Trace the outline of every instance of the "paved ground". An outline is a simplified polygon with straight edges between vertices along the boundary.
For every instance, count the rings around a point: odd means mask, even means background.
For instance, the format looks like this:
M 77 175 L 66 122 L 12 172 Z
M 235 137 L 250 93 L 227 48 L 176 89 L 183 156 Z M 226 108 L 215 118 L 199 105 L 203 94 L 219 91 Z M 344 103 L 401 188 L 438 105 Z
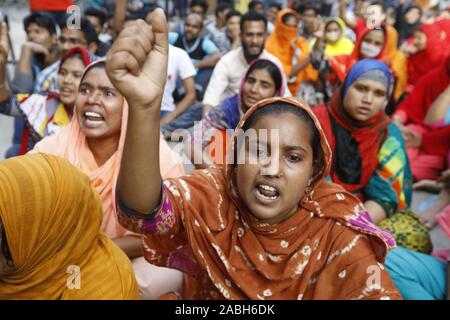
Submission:
M 25 34 L 22 25 L 22 20 L 25 15 L 28 14 L 28 8 L 24 5 L 20 6 L 1 6 L 2 11 L 8 14 L 11 28 L 10 34 L 14 42 L 14 47 L 16 58 L 20 53 L 20 47 L 25 40 Z M 4 154 L 6 150 L 10 145 L 13 131 L 13 122 L 12 118 L 0 115 L 0 159 L 4 159 Z M 435 228 L 431 233 L 431 237 L 435 248 L 450 248 L 450 241 L 442 232 L 439 228 Z M 423 192 L 414 192 L 412 209 L 416 209 L 420 204 L 431 196 L 430 194 Z M 192 165 L 186 165 L 185 168 L 188 173 L 193 169 Z

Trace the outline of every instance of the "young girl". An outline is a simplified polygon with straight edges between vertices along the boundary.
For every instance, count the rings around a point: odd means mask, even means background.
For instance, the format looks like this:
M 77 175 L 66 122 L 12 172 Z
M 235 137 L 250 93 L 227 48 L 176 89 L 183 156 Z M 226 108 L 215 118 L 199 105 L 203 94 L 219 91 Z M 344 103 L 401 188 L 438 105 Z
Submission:
M 21 117 L 25 120 L 26 125 L 23 134 L 19 154 L 21 155 L 32 149 L 36 143 L 46 136 L 52 135 L 59 131 L 59 129 L 69 123 L 73 113 L 73 108 L 76 98 L 81 77 L 85 68 L 93 59 L 89 53 L 84 49 L 79 47 L 71 49 L 61 59 L 61 63 L 59 69 L 57 83 L 61 94 L 57 94 L 49 91 L 40 93 L 30 94 L 22 94 L 12 95 L 5 85 L 6 80 L 5 78 L 6 64 L 8 52 L 8 42 L 6 36 L 2 36 L 0 40 L 0 113 L 12 116 Z M 2 28 L 0 35 L 6 35 L 6 28 Z
M 246 72 L 241 82 L 239 93 L 227 99 L 220 105 L 213 108 L 208 111 L 198 127 L 201 131 L 194 130 L 194 139 L 191 139 L 191 144 L 193 149 L 189 149 L 192 162 L 199 168 L 205 168 L 213 163 L 222 164 L 226 153 L 226 148 L 230 137 L 227 133 L 228 130 L 233 131 L 246 111 L 259 100 L 275 96 L 283 96 L 285 91 L 283 77 L 283 73 L 278 66 L 269 60 L 263 59 L 259 59 L 252 62 Z M 210 154 L 214 156 L 211 158 L 208 154 L 202 151 L 210 149 Z M 201 143 L 194 140 L 197 136 L 201 137 Z M 200 164 L 196 162 L 196 158 L 202 160 Z M 200 155 L 195 154 L 194 151 L 199 151 Z M 215 141 L 210 141 L 213 136 Z
M 358 200 L 336 185 L 324 182 L 324 178 L 328 173 L 331 152 L 317 120 L 310 109 L 295 98 L 273 98 L 260 101 L 244 115 L 232 140 L 233 145 L 225 167 L 195 171 L 192 175 L 168 180 L 162 185 L 159 169 L 158 136 L 159 111 L 163 92 L 167 57 L 167 24 L 162 10 L 157 9 L 153 14 L 151 27 L 139 21 L 122 32 L 110 52 L 107 63 L 108 76 L 130 103 L 130 114 L 124 156 L 119 178 L 117 199 L 120 209 L 119 218 L 122 224 L 148 235 L 146 251 L 148 260 L 189 272 L 192 276 L 185 281 L 183 295 L 187 298 L 246 299 L 328 299 L 399 298 L 398 293 L 381 264 L 389 247 L 395 245 L 390 236 L 367 221 L 365 210 Z M 380 280 L 375 284 L 369 278 L 369 268 L 375 268 Z M 265 131 L 278 138 L 278 143 L 264 141 Z M 139 43 L 139 46 L 129 47 L 130 42 Z M 237 165 L 231 158 L 237 158 Z
M 138 289 L 131 264 L 126 256 L 100 229 L 102 218 L 102 204 L 97 193 L 91 185 L 88 178 L 67 161 L 58 157 L 42 154 L 33 154 L 14 158 L 0 162 L 0 258 L 0 299 L 75 299 L 138 299 Z
M 427 231 L 414 214 L 408 212 L 398 215 L 410 207 L 412 194 L 412 178 L 404 143 L 400 130 L 389 118 L 384 111 L 392 91 L 393 79 L 387 66 L 382 62 L 372 59 L 363 59 L 354 65 L 350 70 L 341 87 L 333 97 L 328 108 L 321 106 L 314 110 L 320 121 L 333 151 L 333 162 L 331 174 L 331 181 L 339 184 L 362 200 L 371 215 L 373 221 L 377 224 L 386 218 L 390 218 L 382 222 L 383 226 L 389 228 L 396 237 L 398 244 L 414 250 L 429 252 L 431 246 Z
M 414 180 L 418 181 L 426 179 L 436 180 L 442 171 L 446 168 L 447 156 L 448 151 L 445 147 L 445 142 L 449 141 L 450 137 L 448 133 L 446 135 L 444 127 L 449 125 L 445 120 L 450 98 L 450 54 L 445 60 L 441 61 L 440 65 L 424 74 L 420 80 L 416 83 L 413 90 L 403 102 L 399 104 L 393 116 L 393 120 L 398 124 L 402 131 L 406 141 L 407 150 Z

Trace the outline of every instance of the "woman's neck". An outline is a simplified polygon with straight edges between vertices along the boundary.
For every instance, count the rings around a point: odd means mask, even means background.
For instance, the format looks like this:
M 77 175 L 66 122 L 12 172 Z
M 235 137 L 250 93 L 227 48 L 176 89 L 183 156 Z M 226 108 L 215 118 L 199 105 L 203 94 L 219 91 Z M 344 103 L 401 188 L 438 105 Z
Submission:
M 87 138 L 87 142 L 90 149 L 95 158 L 96 162 L 99 167 L 106 163 L 111 156 L 117 151 L 120 135 L 115 135 L 110 137 L 104 138 L 98 138 L 94 139 Z
M 69 119 L 72 119 L 73 115 L 73 111 L 74 107 L 73 105 L 64 105 L 64 107 L 68 115 Z

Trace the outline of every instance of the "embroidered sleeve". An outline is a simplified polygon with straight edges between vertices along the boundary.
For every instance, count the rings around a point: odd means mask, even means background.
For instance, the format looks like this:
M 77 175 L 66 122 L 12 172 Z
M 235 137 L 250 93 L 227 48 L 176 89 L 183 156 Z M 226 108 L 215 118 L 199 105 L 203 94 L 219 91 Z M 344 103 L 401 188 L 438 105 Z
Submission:
M 176 207 L 169 196 L 170 192 L 164 185 L 161 192 L 161 198 L 159 206 L 151 213 L 145 214 L 135 211 L 122 201 L 118 192 L 116 198 L 116 204 L 118 216 L 118 219 L 121 225 L 132 232 L 139 233 L 145 235 L 163 235 L 171 233 L 175 233 L 179 224 Z

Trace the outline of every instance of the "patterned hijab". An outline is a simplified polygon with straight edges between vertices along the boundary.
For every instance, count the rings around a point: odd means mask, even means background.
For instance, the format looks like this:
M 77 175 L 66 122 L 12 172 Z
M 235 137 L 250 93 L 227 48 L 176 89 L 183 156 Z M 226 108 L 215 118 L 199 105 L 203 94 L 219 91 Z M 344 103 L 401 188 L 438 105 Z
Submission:
M 370 265 L 383 261 L 388 250 L 395 244 L 390 234 L 379 229 L 369 222 L 368 214 L 357 199 L 337 185 L 325 182 L 330 169 L 331 151 L 318 121 L 309 107 L 302 101 L 296 98 L 268 98 L 254 105 L 244 116 L 236 129 L 242 128 L 247 119 L 256 111 L 274 103 L 287 103 L 303 110 L 310 116 L 320 134 L 320 148 L 322 152 L 324 165 L 303 197 L 296 212 L 278 225 L 259 222 L 249 211 L 239 195 L 234 182 L 234 165 L 229 163 L 223 168 L 214 167 L 206 170 L 195 171 L 189 176 L 165 181 L 170 203 L 174 204 L 183 221 L 184 233 L 147 238 L 145 244 L 147 261 L 189 272 L 194 277 L 185 279 L 184 297 L 198 299 L 303 299 L 330 299 L 368 297 L 376 297 L 380 292 L 364 295 L 363 291 L 367 280 L 366 268 Z M 355 267 L 351 276 L 352 280 L 336 284 L 339 275 L 350 263 Z M 384 285 L 388 295 L 396 296 L 395 289 L 386 274 Z M 228 160 L 233 153 L 238 137 L 234 134 Z M 341 255 L 342 250 L 353 253 Z M 186 246 L 191 251 L 187 254 Z
M 324 128 L 325 134 L 330 144 L 333 151 L 333 158 L 331 176 L 333 181 L 343 186 L 347 191 L 356 192 L 360 190 L 366 186 L 373 174 L 378 164 L 377 156 L 379 150 L 387 135 L 387 127 L 391 121 L 384 111 L 382 111 L 364 123 L 355 120 L 348 115 L 344 108 L 343 103 L 345 95 L 349 87 L 359 78 L 364 75 L 374 71 L 378 71 L 382 73 L 387 80 L 387 89 L 389 96 L 392 92 L 393 80 L 391 73 L 386 65 L 382 62 L 372 59 L 363 59 L 354 65 L 344 80 L 340 90 L 337 90 L 330 103 L 329 108 L 321 107 L 317 107 L 314 111 Z

